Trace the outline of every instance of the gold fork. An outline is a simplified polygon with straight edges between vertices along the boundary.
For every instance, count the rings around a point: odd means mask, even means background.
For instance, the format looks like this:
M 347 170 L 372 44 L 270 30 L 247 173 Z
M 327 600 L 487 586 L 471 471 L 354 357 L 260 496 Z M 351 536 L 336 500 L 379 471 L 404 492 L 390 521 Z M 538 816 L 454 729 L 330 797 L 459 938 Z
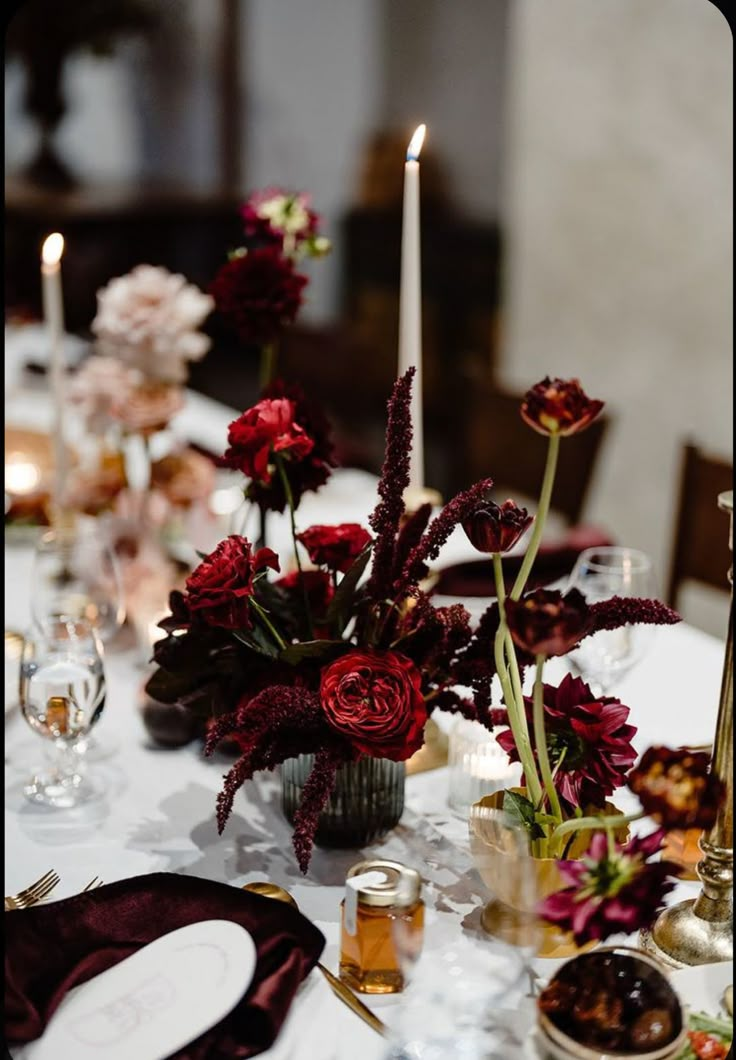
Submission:
M 55 871 L 50 870 L 38 880 L 25 889 L 13 896 L 4 896 L 4 911 L 10 911 L 26 908 L 39 902 L 49 894 L 60 882 L 60 878 Z
M 103 885 L 104 881 L 96 876 L 83 888 L 83 892 L 90 891 L 99 887 Z

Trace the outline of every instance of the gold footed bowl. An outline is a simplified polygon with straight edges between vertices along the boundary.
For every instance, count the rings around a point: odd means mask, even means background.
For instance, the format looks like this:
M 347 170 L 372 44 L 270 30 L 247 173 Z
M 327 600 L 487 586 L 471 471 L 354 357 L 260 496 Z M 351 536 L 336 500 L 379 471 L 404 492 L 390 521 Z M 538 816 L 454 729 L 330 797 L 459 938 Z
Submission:
M 557 858 L 538 858 L 520 853 L 516 832 L 499 830 L 496 820 L 489 828 L 489 817 L 484 815 L 484 810 L 502 810 L 504 792 L 500 791 L 483 798 L 471 807 L 469 822 L 470 848 L 477 870 L 493 897 L 481 911 L 481 926 L 487 933 L 508 943 L 526 948 L 536 947 L 537 956 L 547 958 L 567 958 L 592 949 L 596 941 L 578 947 L 569 933 L 552 924 L 543 923 L 536 913 L 538 903 L 567 885 L 559 871 Z M 576 834 L 567 853 L 567 860 L 579 859 L 589 846 L 593 830 L 583 830 Z M 625 840 L 628 835 L 628 827 L 615 830 L 617 840 Z M 620 812 L 615 806 L 606 802 L 605 813 L 613 815 Z M 512 788 L 515 793 L 526 795 L 525 788 Z

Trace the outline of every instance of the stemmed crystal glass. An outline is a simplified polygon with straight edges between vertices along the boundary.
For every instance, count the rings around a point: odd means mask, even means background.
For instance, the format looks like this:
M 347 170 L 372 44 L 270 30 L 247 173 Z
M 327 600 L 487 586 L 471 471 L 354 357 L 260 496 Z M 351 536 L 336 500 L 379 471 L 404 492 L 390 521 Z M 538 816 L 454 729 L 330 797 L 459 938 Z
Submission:
M 31 729 L 47 740 L 48 766 L 36 774 L 23 790 L 32 802 L 60 808 L 72 807 L 99 794 L 99 787 L 86 772 L 84 757 L 87 745 L 86 736 L 101 716 L 105 702 L 105 683 L 102 646 L 97 631 L 88 621 L 62 615 L 39 622 L 25 639 L 21 656 L 19 691 L 21 710 Z
M 31 613 L 36 624 L 62 616 L 90 623 L 103 642 L 107 643 L 122 625 L 125 616 L 121 578 L 117 561 L 111 547 L 94 524 L 82 523 L 70 528 L 52 529 L 43 534 L 36 547 L 31 586 Z
M 590 604 L 614 597 L 656 597 L 656 585 L 651 558 L 642 551 L 622 546 L 611 546 L 584 550 L 578 558 L 571 574 L 567 589 L 577 588 Z M 568 656 L 570 662 L 597 695 L 605 694 L 639 661 L 650 645 L 655 632 L 655 626 L 637 624 L 624 626 L 615 630 L 598 632 L 584 639 L 578 648 Z

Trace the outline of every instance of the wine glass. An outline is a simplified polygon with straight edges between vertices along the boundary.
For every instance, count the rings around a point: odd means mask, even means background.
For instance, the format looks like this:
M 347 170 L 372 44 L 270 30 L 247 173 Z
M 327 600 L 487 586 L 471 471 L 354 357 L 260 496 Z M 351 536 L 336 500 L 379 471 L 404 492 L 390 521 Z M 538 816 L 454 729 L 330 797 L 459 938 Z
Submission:
M 61 616 L 86 621 L 93 626 L 103 643 L 109 641 L 122 625 L 125 615 L 121 579 L 117 561 L 111 548 L 94 524 L 86 523 L 70 528 L 52 529 L 43 534 L 37 545 L 34 561 L 31 595 L 31 612 L 36 624 Z
M 630 597 L 655 597 L 656 587 L 651 558 L 643 552 L 622 545 L 588 549 L 580 554 L 572 571 L 567 588 L 577 588 L 590 604 L 605 600 L 613 596 Z M 570 653 L 569 660 L 598 696 L 607 693 L 619 679 L 637 663 L 649 646 L 654 633 L 654 627 L 646 625 L 627 625 L 615 630 L 600 631 L 584 639 L 576 650 Z
M 22 714 L 32 730 L 48 740 L 48 768 L 38 772 L 24 789 L 25 795 L 33 802 L 60 808 L 72 807 L 98 794 L 99 790 L 93 779 L 86 775 L 84 756 L 87 744 L 86 737 L 92 727 L 98 722 L 104 708 L 106 691 L 101 640 L 95 628 L 88 621 L 62 615 L 40 621 L 25 639 L 21 656 L 19 692 Z

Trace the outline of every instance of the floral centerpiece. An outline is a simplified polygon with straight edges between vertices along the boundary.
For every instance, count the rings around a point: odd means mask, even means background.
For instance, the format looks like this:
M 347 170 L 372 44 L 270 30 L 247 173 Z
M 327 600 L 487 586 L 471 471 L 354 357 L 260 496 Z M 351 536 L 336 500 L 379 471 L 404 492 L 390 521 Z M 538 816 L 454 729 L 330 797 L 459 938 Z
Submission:
M 240 755 L 228 773 L 217 804 L 218 827 L 224 829 L 236 792 L 256 772 L 311 755 L 294 818 L 294 847 L 300 867 L 306 872 L 320 820 L 342 772 L 376 761 L 402 763 L 421 746 L 424 726 L 433 709 L 443 708 L 511 732 L 513 743 L 499 736 L 523 764 L 526 788 L 522 794 L 509 793 L 512 810 L 528 826 L 537 854 L 552 850 L 565 855 L 565 834 L 604 808 L 606 798 L 634 761 L 627 707 L 612 699 L 597 700 L 583 684 L 567 678 L 556 691 L 541 683 L 545 656 L 565 653 L 587 635 L 633 622 L 673 623 L 679 616 L 656 601 L 617 598 L 588 607 L 579 593 L 524 592 L 548 508 L 560 438 L 591 423 L 602 403 L 590 401 L 576 382 L 545 380 L 528 393 L 521 414 L 550 435 L 550 456 L 535 525 L 516 584 L 506 596 L 501 557 L 531 524 L 528 513 L 509 502 L 499 507 L 487 499 L 493 480 L 485 478 L 451 500 L 437 515 L 428 504 L 408 513 L 405 508 L 412 430 L 409 410 L 413 370 L 397 381 L 389 403 L 385 458 L 369 529 L 351 524 L 298 528 L 298 491 L 308 483 L 318 444 L 297 402 L 282 396 L 266 397 L 232 424 L 225 461 L 250 476 L 250 488 L 290 509 L 295 567 L 284 576 L 279 557 L 236 534 L 227 538 L 190 574 L 183 592 L 171 593 L 171 615 L 160 624 L 168 635 L 155 645 L 156 670 L 148 690 L 158 701 L 182 703 L 208 720 L 207 754 L 225 739 L 236 742 Z M 494 557 L 499 595 L 474 630 L 464 606 L 437 607 L 423 586 L 428 568 L 459 524 Z M 530 665 L 536 665 L 535 692 L 529 701 L 522 694 L 523 674 Z M 492 706 L 492 683 L 498 675 L 506 709 Z M 322 461 L 318 472 L 325 477 L 330 468 Z

